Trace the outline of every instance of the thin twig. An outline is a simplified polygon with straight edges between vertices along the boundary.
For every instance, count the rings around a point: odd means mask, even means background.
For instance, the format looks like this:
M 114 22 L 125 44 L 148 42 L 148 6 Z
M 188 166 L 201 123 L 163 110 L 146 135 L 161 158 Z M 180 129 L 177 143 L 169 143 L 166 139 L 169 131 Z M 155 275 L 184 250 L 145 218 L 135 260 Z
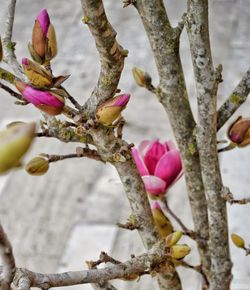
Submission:
M 0 88 L 4 90 L 10 94 L 10 95 L 23 102 L 24 103 L 28 104 L 28 102 L 24 99 L 23 99 L 22 95 L 16 92 L 7 86 L 0 82 Z
M 0 225 L 0 255 L 3 265 L 2 274 L 0 277 L 0 289 L 3 290 L 7 290 L 11 289 L 10 286 L 14 278 L 15 273 L 16 269 L 15 265 L 15 261 L 12 250 L 12 247 L 5 232 L 4 231 L 1 224 Z
M 48 160 L 50 163 L 60 161 L 67 159 L 76 158 L 88 157 L 88 158 L 104 162 L 99 155 L 96 150 L 94 150 L 87 148 L 77 147 L 77 153 L 68 154 L 64 155 L 55 155 L 43 154 L 44 157 L 45 155 L 48 159 Z
M 67 90 L 63 87 L 61 85 L 61 87 L 65 92 L 67 95 L 67 97 L 69 100 L 75 107 L 77 109 L 80 111 L 82 110 L 82 107 L 73 96 L 71 96 Z
M 250 198 L 236 199 L 234 199 L 234 197 L 232 193 L 228 187 L 223 187 L 222 191 L 221 192 L 221 196 L 228 202 L 232 205 L 233 204 L 237 204 L 244 205 L 250 203 Z
M 171 210 L 165 197 L 163 197 L 162 196 L 161 201 L 163 204 L 166 210 L 173 218 L 180 226 L 182 230 L 186 233 L 188 233 L 192 231 L 188 229 L 183 223 L 179 217 L 177 217 L 177 215 Z
M 3 42 L 4 56 L 6 61 L 20 79 L 24 80 L 24 77 L 22 69 L 16 58 L 15 51 L 14 53 L 15 47 L 15 43 L 12 42 L 12 37 L 14 20 L 16 3 L 16 0 L 10 0 L 10 3 L 8 7 L 8 12 L 5 25 L 5 30 L 3 38 Z

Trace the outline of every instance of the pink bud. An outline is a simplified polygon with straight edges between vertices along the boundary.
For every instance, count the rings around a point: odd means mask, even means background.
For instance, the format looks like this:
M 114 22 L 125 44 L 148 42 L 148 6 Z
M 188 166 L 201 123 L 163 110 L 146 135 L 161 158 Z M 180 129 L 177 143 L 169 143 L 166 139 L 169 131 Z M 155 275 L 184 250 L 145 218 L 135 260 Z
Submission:
M 122 107 L 126 106 L 129 101 L 130 97 L 130 94 L 123 94 L 121 95 L 120 95 L 114 98 L 112 105 L 113 106 L 117 106 Z
M 50 23 L 50 19 L 48 13 L 46 9 L 42 9 L 36 19 L 38 21 L 45 36 L 47 35 L 48 30 Z
M 61 113 L 63 109 L 64 105 L 64 99 L 60 96 L 56 94 L 52 93 L 48 91 L 44 91 L 36 89 L 25 83 L 18 81 L 17 80 L 15 84 L 17 88 L 22 94 L 24 99 L 37 107 L 41 110 L 51 115 L 56 115 Z
M 161 211 L 161 208 L 158 202 L 156 201 L 154 201 L 152 205 L 152 209 L 160 209 Z
M 24 65 L 28 65 L 29 61 L 27 58 L 22 58 L 22 64 Z

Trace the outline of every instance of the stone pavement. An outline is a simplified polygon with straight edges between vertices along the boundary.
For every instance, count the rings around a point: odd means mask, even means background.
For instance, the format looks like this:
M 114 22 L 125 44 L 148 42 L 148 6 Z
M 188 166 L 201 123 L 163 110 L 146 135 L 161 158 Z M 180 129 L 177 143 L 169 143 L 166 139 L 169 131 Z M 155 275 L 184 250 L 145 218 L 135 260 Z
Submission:
M 122 260 L 128 259 L 130 255 L 143 252 L 142 244 L 136 233 L 118 229 L 114 226 L 116 222 L 125 220 L 129 213 L 129 207 L 115 171 L 110 165 L 103 165 L 91 160 L 80 160 L 69 160 L 52 165 L 48 173 L 41 177 L 33 177 L 20 170 L 0 178 L 0 218 L 12 241 L 18 265 L 36 271 L 47 272 L 82 269 L 86 267 L 84 261 L 97 258 L 101 250 L 105 250 L 116 258 Z M 71 74 L 70 78 L 65 84 L 70 93 L 83 103 L 90 94 L 95 85 L 99 71 L 98 55 L 88 29 L 81 22 L 81 12 L 80 1 L 65 1 L 46 0 L 34 1 L 23 0 L 18 2 L 16 13 L 14 35 L 13 40 L 17 42 L 16 48 L 18 57 L 28 56 L 26 45 L 31 38 L 31 31 L 35 17 L 41 8 L 47 8 L 56 29 L 59 46 L 59 53 L 53 64 L 55 74 Z M 122 1 L 104 1 L 110 21 L 118 33 L 118 41 L 130 52 L 120 84 L 122 91 L 132 93 L 132 98 L 124 114 L 128 124 L 125 129 L 125 138 L 136 144 L 143 139 L 159 138 L 165 140 L 173 137 L 168 120 L 162 107 L 151 94 L 135 85 L 131 75 L 132 66 L 141 67 L 153 76 L 153 82 L 157 85 L 156 69 L 147 39 L 135 9 L 131 8 L 122 9 Z M 250 0 L 212 0 L 210 13 L 211 39 L 215 64 L 222 63 L 224 68 L 223 77 L 224 81 L 220 87 L 218 103 L 221 104 L 235 86 L 249 65 L 250 33 L 249 27 L 250 11 Z M 222 154 L 221 164 L 224 183 L 230 187 L 237 197 L 249 197 L 248 186 L 249 180 L 249 148 Z M 11 120 L 39 120 L 39 112 L 31 106 L 23 107 L 14 106 L 12 98 L 1 91 L 0 123 L 2 127 Z M 234 290 L 250 289 L 250 260 L 239 250 L 232 247 L 232 256 L 234 260 Z M 229 214 L 230 230 L 240 234 L 250 241 L 248 212 L 250 205 L 244 206 L 229 206 Z M 170 204 L 179 216 L 191 227 L 190 212 L 183 179 L 169 193 Z M 29 159 L 39 153 L 68 153 L 74 150 L 75 144 L 63 144 L 55 140 L 38 139 L 26 159 Z M 194 84 L 187 39 L 185 31 L 182 36 L 181 53 L 190 98 L 196 115 Z M 167 0 L 170 20 L 176 25 L 185 9 L 185 0 Z M 119 289 L 153 289 L 153 280 L 143 276 L 138 283 L 115 281 Z M 196 274 L 190 271 L 179 269 L 184 281 L 184 290 L 197 290 L 199 282 Z M 0 33 L 2 33 L 8 0 L 0 0 Z M 237 114 L 249 115 L 250 101 Z M 198 262 L 194 252 L 186 259 L 194 264 Z M 90 285 L 73 287 L 71 289 L 91 289 Z M 225 130 L 219 135 L 225 139 Z

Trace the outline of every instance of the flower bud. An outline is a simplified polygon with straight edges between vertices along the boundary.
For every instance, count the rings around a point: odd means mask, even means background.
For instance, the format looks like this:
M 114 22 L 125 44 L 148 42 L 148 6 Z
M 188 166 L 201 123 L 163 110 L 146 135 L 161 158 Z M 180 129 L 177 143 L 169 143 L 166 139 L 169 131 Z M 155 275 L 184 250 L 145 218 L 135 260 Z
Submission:
M 145 87 L 149 87 L 151 85 L 152 81 L 151 76 L 146 72 L 136 67 L 135 66 L 132 70 L 133 76 L 135 81 L 138 86 Z
M 177 231 L 172 233 L 166 237 L 166 243 L 167 247 L 170 247 L 174 245 L 179 241 L 182 236 L 183 233 L 181 231 Z
M 25 124 L 20 124 L 14 125 L 1 132 L 0 133 L 0 175 L 6 172 L 11 168 L 19 166 L 22 156 L 26 153 L 30 146 L 34 136 L 35 128 L 35 124 L 31 123 Z
M 102 104 L 97 108 L 96 115 L 97 118 L 100 123 L 106 126 L 110 125 L 119 117 L 121 113 L 125 108 L 130 98 L 130 94 L 123 94 L 109 100 Z
M 235 246 L 239 248 L 245 249 L 245 242 L 243 238 L 238 235 L 233 233 L 232 235 L 231 233 L 231 239 Z
M 176 245 L 173 245 L 170 250 L 170 251 L 172 258 L 176 259 L 177 260 L 182 259 L 189 254 L 191 250 L 189 246 L 185 244 L 180 244 Z
M 229 127 L 228 132 L 228 137 L 232 142 L 237 144 L 239 147 L 243 147 L 248 145 L 249 143 L 250 145 L 250 118 L 244 118 L 240 117 Z
M 30 175 L 39 176 L 44 174 L 48 171 L 49 167 L 49 163 L 48 159 L 41 156 L 39 156 L 32 159 L 26 164 L 25 169 Z
M 52 76 L 48 71 L 38 64 L 26 58 L 23 58 L 22 60 L 22 64 L 24 71 L 25 74 L 28 78 L 32 84 L 32 85 L 40 87 L 47 87 L 51 85 L 52 83 Z
M 2 61 L 3 57 L 3 51 L 1 38 L 0 36 L 0 63 Z
M 169 235 L 173 232 L 173 227 L 170 221 L 164 214 L 158 202 L 154 202 L 152 208 L 152 213 L 155 224 L 158 231 L 161 237 L 163 238 Z
M 49 61 L 56 55 L 57 51 L 57 45 L 55 31 L 53 26 L 50 22 L 50 19 L 46 9 L 42 9 L 44 10 L 41 10 L 38 16 L 35 21 L 34 28 L 33 26 L 32 40 L 32 44 L 29 44 L 29 48 L 32 58 L 36 61 L 40 63 L 44 63 L 47 61 Z
M 52 116 L 60 114 L 63 110 L 64 106 L 64 98 L 56 93 L 51 91 L 44 91 L 36 89 L 25 83 L 20 81 L 15 81 L 15 85 L 17 88 L 22 94 L 24 99 L 29 102 L 31 103 L 39 109 L 43 111 Z

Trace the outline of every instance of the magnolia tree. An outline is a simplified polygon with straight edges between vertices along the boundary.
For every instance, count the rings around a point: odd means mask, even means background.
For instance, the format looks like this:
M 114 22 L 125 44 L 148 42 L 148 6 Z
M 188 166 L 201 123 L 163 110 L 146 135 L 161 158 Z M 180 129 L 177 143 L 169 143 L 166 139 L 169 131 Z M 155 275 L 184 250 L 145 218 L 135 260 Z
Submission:
M 182 285 L 176 269 L 180 266 L 189 268 L 200 273 L 202 281 L 202 289 L 219 290 L 230 290 L 232 264 L 229 251 L 228 226 L 226 208 L 226 202 L 246 204 L 250 199 L 235 200 L 229 189 L 223 186 L 219 167 L 216 133 L 247 98 L 250 90 L 250 71 L 248 70 L 230 96 L 219 109 L 216 104 L 217 92 L 221 80 L 222 65 L 214 68 L 210 49 L 207 0 L 187 0 L 187 10 L 176 28 L 170 23 L 162 0 L 124 0 L 124 7 L 131 5 L 136 9 L 146 31 L 156 63 L 160 81 L 157 87 L 153 85 L 149 74 L 138 68 L 133 68 L 133 75 L 137 85 L 145 88 L 155 95 L 168 114 L 179 150 L 169 141 L 161 144 L 158 140 L 142 141 L 138 148 L 124 140 L 122 135 L 125 122 L 121 115 L 130 99 L 129 93 L 119 93 L 118 85 L 127 53 L 116 40 L 116 33 L 107 19 L 102 0 L 82 0 L 83 21 L 89 28 L 95 41 L 101 64 L 101 70 L 97 84 L 88 100 L 84 104 L 80 104 L 68 93 L 63 83 L 69 76 L 54 76 L 51 62 L 57 53 L 56 33 L 46 9 L 41 10 L 35 19 L 31 41 L 28 45 L 31 59 L 23 58 L 21 65 L 16 58 L 12 38 L 12 32 L 16 0 L 11 0 L 6 22 L 6 29 L 1 41 L 0 52 L 0 59 L 8 64 L 10 70 L 0 67 L 1 88 L 18 100 L 17 104 L 25 105 L 32 104 L 43 114 L 39 127 L 32 123 L 12 122 L 0 135 L 0 173 L 5 174 L 18 165 L 35 137 L 54 137 L 63 142 L 77 142 L 82 144 L 74 153 L 67 155 L 39 155 L 26 164 L 25 170 L 32 175 L 45 175 L 51 162 L 72 158 L 88 157 L 114 166 L 119 175 L 131 207 L 131 215 L 126 224 L 119 224 L 120 227 L 130 230 L 137 230 L 145 247 L 145 254 L 130 257 L 127 262 L 120 262 L 102 251 L 98 260 L 88 262 L 89 270 L 54 274 L 43 274 L 16 267 L 11 245 L 4 230 L 0 226 L 0 253 L 2 261 L 0 284 L 2 290 L 14 289 L 25 290 L 35 287 L 42 289 L 88 283 L 92 284 L 95 289 L 116 289 L 109 281 L 115 279 L 136 280 L 142 275 L 156 276 L 160 290 L 182 290 Z M 196 92 L 198 104 L 198 122 L 194 120 L 187 93 L 179 53 L 180 34 L 184 28 L 188 33 L 196 84 Z M 194 230 L 187 229 L 168 205 L 166 194 L 169 189 L 184 173 L 194 224 Z M 228 145 L 219 151 L 230 150 L 237 146 L 241 147 L 250 143 L 250 120 L 240 117 L 228 128 Z M 200 265 L 190 265 L 184 260 L 190 251 L 189 245 L 181 242 L 182 235 L 187 235 L 196 242 L 200 258 Z M 243 239 L 235 233 L 230 236 L 234 244 L 249 254 L 250 250 L 246 247 Z M 177 231 L 172 224 L 173 220 L 177 221 L 181 229 Z M 109 263 L 103 268 L 97 268 L 101 263 Z

